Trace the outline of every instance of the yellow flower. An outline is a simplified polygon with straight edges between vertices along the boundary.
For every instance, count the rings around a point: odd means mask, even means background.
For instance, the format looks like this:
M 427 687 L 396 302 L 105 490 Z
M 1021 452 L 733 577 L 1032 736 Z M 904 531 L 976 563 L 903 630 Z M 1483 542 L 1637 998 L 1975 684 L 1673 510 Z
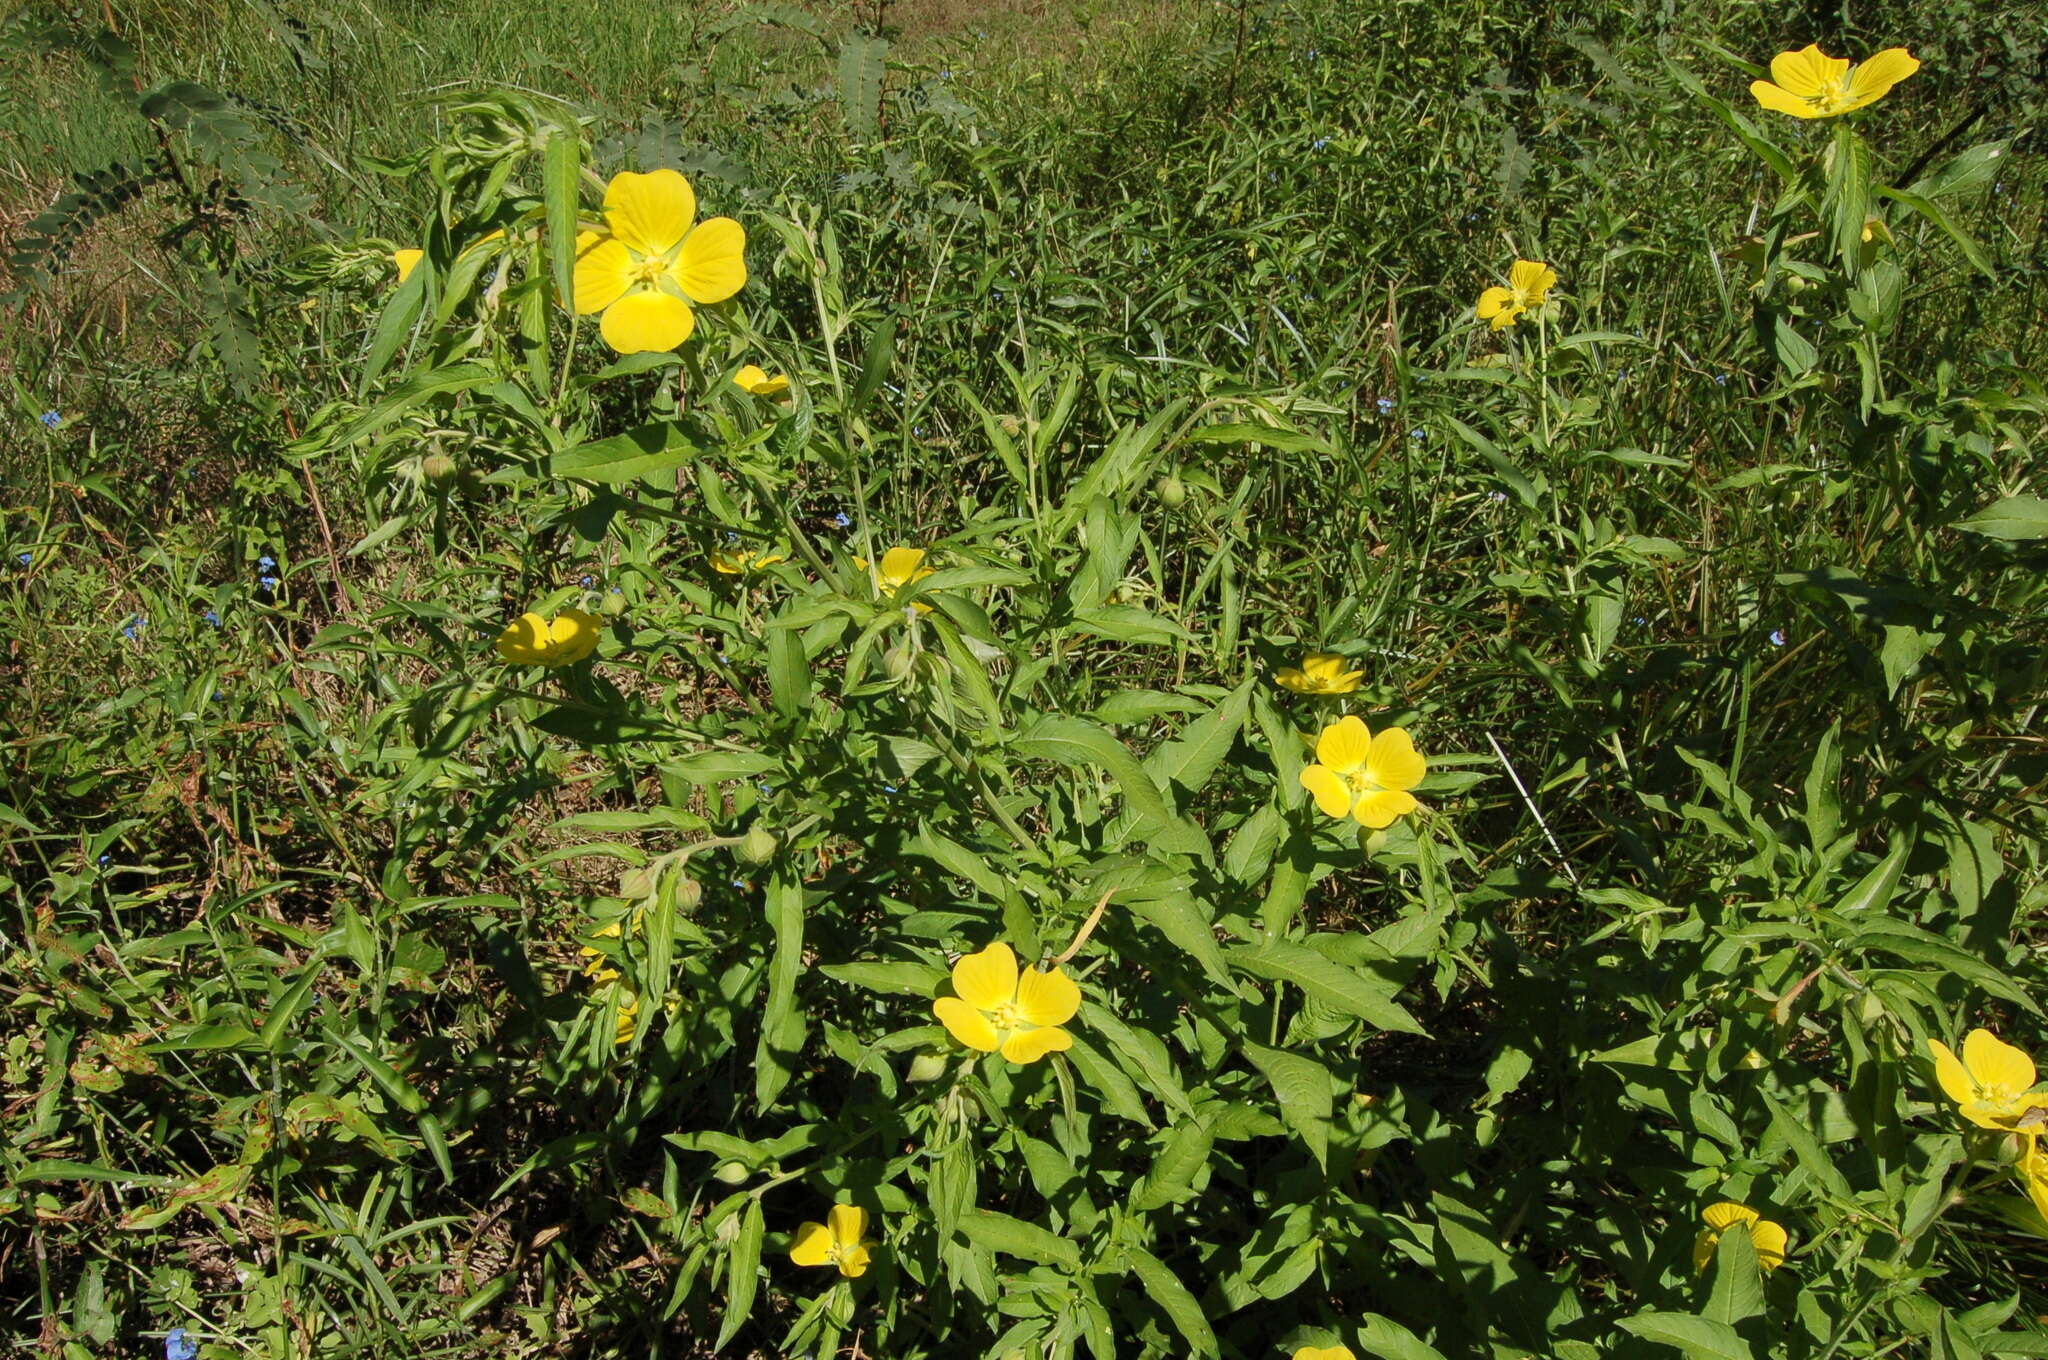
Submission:
M 623 1045 L 630 1041 L 634 1032 L 640 1007 L 638 994 L 631 989 L 622 987 L 617 1009 L 615 1032 L 615 1045 Z
M 2026 1150 L 2021 1160 L 2020 1169 L 2027 1192 L 2036 1209 L 2044 1218 L 2048 1218 L 2048 1156 L 2041 1153 L 2038 1139 L 2030 1136 L 2026 1141 Z
M 865 1238 L 867 1215 L 865 1210 L 853 1205 L 835 1204 L 829 1212 L 827 1223 L 803 1222 L 798 1229 L 789 1254 L 792 1262 L 802 1266 L 835 1266 L 843 1277 L 858 1277 L 867 1270 L 871 1256 L 870 1244 Z
M 1077 1013 L 1081 998 L 1079 987 L 1058 968 L 1020 970 L 1011 948 L 999 940 L 978 953 L 961 956 L 952 969 L 952 984 L 957 996 L 940 998 L 933 1003 L 933 1013 L 958 1042 L 982 1052 L 999 1051 L 1011 1063 L 1028 1064 L 1048 1053 L 1067 1050 L 1073 1040 L 1061 1026 Z
M 1293 1353 L 1292 1360 L 1356 1360 L 1353 1352 L 1347 1347 L 1340 1344 L 1327 1347 L 1304 1346 L 1299 1348 Z
M 1749 89 L 1762 107 L 1803 119 L 1828 118 L 1859 109 L 1879 100 L 1899 82 L 1915 73 L 1921 64 L 1904 48 L 1888 48 L 1853 68 L 1846 59 L 1828 58 L 1814 44 L 1802 49 L 1780 53 L 1771 63 L 1772 81 L 1754 81 Z
M 517 664 L 537 664 L 550 667 L 572 664 L 590 656 L 597 645 L 601 621 L 595 616 L 574 607 L 562 610 L 552 622 L 529 610 L 503 630 L 495 642 L 496 651 L 504 660 Z
M 2048 1093 L 2029 1094 L 2037 1079 L 2035 1063 L 2025 1052 L 1996 1038 L 1990 1031 L 1978 1027 L 1965 1036 L 1961 1058 L 1940 1041 L 1928 1040 L 1938 1083 L 1967 1120 L 1983 1128 L 2007 1131 L 2017 1130 L 2031 1110 L 2048 1110 Z
M 712 304 L 732 297 L 746 282 L 744 229 L 731 218 L 719 217 L 695 224 L 696 200 L 688 179 L 670 168 L 644 174 L 623 171 L 610 181 L 603 206 L 607 230 L 579 232 L 573 284 L 573 307 L 578 314 L 602 313 L 600 332 L 607 345 L 624 354 L 674 349 L 688 339 L 696 324 L 691 304 Z
M 1382 829 L 1419 806 L 1410 792 L 1426 774 L 1426 763 L 1403 728 L 1390 727 L 1374 735 L 1357 716 L 1348 716 L 1323 729 L 1316 744 L 1317 762 L 1304 767 L 1298 778 L 1325 814 L 1335 818 L 1353 817 L 1366 828 Z
M 424 251 L 419 249 L 405 248 L 393 251 L 390 257 L 396 269 L 399 283 L 404 284 L 424 256 Z
M 1524 312 L 1544 304 L 1548 290 L 1559 282 L 1555 270 L 1544 263 L 1518 259 L 1511 268 L 1508 287 L 1492 286 L 1483 291 L 1476 306 L 1477 318 L 1491 321 L 1491 328 L 1497 331 L 1514 324 Z
M 754 396 L 779 396 L 788 390 L 790 381 L 786 374 L 777 374 L 771 377 L 759 366 L 750 364 L 742 367 L 734 376 L 733 383 Z
M 763 569 L 771 565 L 787 560 L 784 554 L 772 552 L 755 553 L 743 548 L 715 549 L 710 555 L 710 561 L 715 570 L 723 574 L 740 575 Z
M 1282 668 L 1275 676 L 1276 683 L 1296 693 L 1309 694 L 1343 694 L 1355 691 L 1361 682 L 1363 671 L 1345 671 L 1346 659 L 1337 654 L 1311 653 L 1304 658 L 1300 668 Z
M 1744 1205 L 1731 1202 L 1720 1202 L 1708 1207 L 1702 1215 L 1707 1226 L 1696 1237 L 1693 1254 L 1695 1270 L 1704 1270 L 1711 1261 L 1722 1233 L 1737 1224 L 1746 1224 L 1759 1263 L 1766 1272 L 1784 1264 L 1789 1237 L 1785 1229 L 1775 1222 L 1761 1218 L 1758 1212 Z
M 619 972 L 611 966 L 610 959 L 603 951 L 583 945 L 579 950 L 582 970 L 593 983 L 599 985 L 616 980 L 620 977 Z M 621 938 L 621 927 L 619 921 L 614 921 L 592 933 L 597 938 Z
M 900 588 L 935 574 L 936 569 L 923 566 L 926 550 L 897 546 L 886 551 L 875 574 L 879 581 L 879 588 L 882 595 L 893 598 Z M 869 568 L 869 561 L 857 556 L 853 560 L 858 568 L 865 571 Z M 913 606 L 921 613 L 931 612 L 931 606 L 915 601 Z

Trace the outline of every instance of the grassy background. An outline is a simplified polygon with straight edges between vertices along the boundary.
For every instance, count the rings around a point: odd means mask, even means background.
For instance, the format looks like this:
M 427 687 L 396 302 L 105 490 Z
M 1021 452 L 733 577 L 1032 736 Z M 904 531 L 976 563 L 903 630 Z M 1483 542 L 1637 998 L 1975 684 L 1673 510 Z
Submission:
M 2010 892 L 1978 928 L 2014 975 L 2038 982 L 2042 957 L 2041 563 L 1990 555 L 1899 518 L 1881 469 L 1899 466 L 1950 519 L 2004 491 L 2041 490 L 2035 456 L 2048 301 L 2039 141 L 2043 9 L 1929 0 L 1883 9 L 1726 3 L 897 4 L 881 142 L 849 137 L 828 44 L 871 9 L 818 7 L 763 25 L 727 5 L 246 4 L 110 6 L 136 65 L 114 81 L 52 34 L 86 32 L 50 6 L 19 11 L 0 60 L 0 224 L 17 236 L 74 176 L 154 154 L 135 92 L 184 78 L 234 97 L 276 188 L 213 237 L 245 278 L 258 376 L 229 384 L 176 203 L 153 191 L 91 229 L 5 312 L 0 862 L 6 876 L 8 1197 L 0 1273 L 10 1344 L 66 1354 L 145 1354 L 137 1334 L 231 1309 L 272 1354 L 634 1353 L 703 1334 L 666 1316 L 670 1263 L 647 1226 L 563 1175 L 498 1184 L 550 1139 L 627 1120 L 631 1094 L 561 1083 L 503 1012 L 506 938 L 554 975 L 574 962 L 566 922 L 609 887 L 561 849 L 560 817 L 635 805 L 636 777 L 513 731 L 478 731 L 438 757 L 432 798 L 410 777 L 435 733 L 414 704 L 445 672 L 421 653 L 338 648 L 341 627 L 417 637 L 421 599 L 479 637 L 531 590 L 592 580 L 648 611 L 666 596 L 603 549 L 565 540 L 545 561 L 509 559 L 520 505 L 478 496 L 431 517 L 389 450 L 309 467 L 279 454 L 331 402 L 349 397 L 385 286 L 378 245 L 336 267 L 349 242 L 418 243 L 437 204 L 401 162 L 449 133 L 466 90 L 508 83 L 588 114 L 603 168 L 683 164 L 715 210 L 741 217 L 800 202 L 833 228 L 858 340 L 898 317 L 895 371 L 869 418 L 884 449 L 871 494 L 903 538 L 996 542 L 1016 503 L 977 406 L 1032 432 L 1046 486 L 1062 486 L 1119 427 L 1178 402 L 1316 431 L 1330 453 L 1227 446 L 1184 458 L 1185 505 L 1146 504 L 1143 546 L 1119 595 L 1172 618 L 1198 640 L 1172 656 L 1107 648 L 1074 669 L 1064 701 L 1085 710 L 1121 688 L 1268 671 L 1309 647 L 1343 644 L 1369 666 L 1369 705 L 1417 720 L 1437 751 L 1508 751 L 1530 796 L 1495 778 L 1457 802 L 1475 884 L 1470 972 L 1433 1002 L 1430 1042 L 1388 1036 L 1374 1071 L 1451 1106 L 1480 1095 L 1501 1038 L 1606 929 L 1657 930 L 1558 875 L 1684 904 L 1728 890 L 1730 852 L 1675 811 L 1693 787 L 1679 746 L 1726 765 L 1763 798 L 1795 797 L 1821 731 L 1840 723 L 1853 796 L 1892 801 L 1923 784 L 1998 840 Z M 1938 148 L 2011 137 L 2012 159 L 1963 214 L 1993 266 L 1987 279 L 1924 223 L 1895 222 L 1912 265 L 1905 316 L 1885 347 L 1894 414 L 1858 416 L 1854 368 L 1833 353 L 1818 383 L 1787 389 L 1760 340 L 1737 248 L 1775 192 L 1765 172 L 1667 72 L 1675 62 L 1739 103 L 1749 60 L 1812 39 L 1846 52 L 1908 42 L 1927 64 L 1867 125 L 1891 174 Z M 183 1177 L 207 1167 L 273 1091 L 368 1089 L 334 1051 L 260 1067 L 142 1048 L 172 1025 L 241 1001 L 375 901 L 400 904 L 400 926 L 322 999 L 418 1074 L 473 1066 L 459 1177 L 386 1171 L 376 1121 L 333 1112 L 267 1189 L 271 1215 L 306 1225 L 280 1266 L 268 1224 L 213 1206 L 150 1232 L 110 1229 L 137 1195 L 57 1164 Z M 1559 329 L 1603 333 L 1557 381 L 1572 454 L 1533 468 L 1583 522 L 1526 513 L 1462 435 L 1496 386 L 1498 346 L 1467 322 L 1471 301 L 1517 254 L 1554 263 L 1568 295 Z M 2040 1279 L 2041 1247 L 1967 1212 L 1947 1228 L 1949 1273 L 1930 1287 L 1960 1308 Z M 1576 581 L 1602 531 L 1682 544 L 1679 558 L 1606 558 L 1621 616 L 1611 648 L 1589 657 Z M 792 272 L 757 268 L 751 322 L 772 347 L 822 368 L 817 318 Z M 1558 1272 L 1575 1260 L 1572 1217 L 1640 1194 L 1623 1164 L 1559 1191 L 1533 1259 Z M 1516 1110 L 1531 1130 L 1491 1146 L 1505 1182 L 1547 1166 L 1545 1107 L 1590 1096 L 1563 1071 Z M 829 473 L 796 468 L 788 492 L 821 535 L 848 503 Z M 676 1191 L 675 1162 L 627 1141 L 617 1179 Z M 1372 889 L 1330 887 L 1323 919 L 1372 921 Z M 468 926 L 411 918 L 405 902 L 460 899 Z M 1623 1273 L 1581 1263 L 1588 1289 L 1626 1297 Z M 1943 636 L 1905 665 L 1888 628 Z M 1402 1313 L 1396 1287 L 1329 1306 Z

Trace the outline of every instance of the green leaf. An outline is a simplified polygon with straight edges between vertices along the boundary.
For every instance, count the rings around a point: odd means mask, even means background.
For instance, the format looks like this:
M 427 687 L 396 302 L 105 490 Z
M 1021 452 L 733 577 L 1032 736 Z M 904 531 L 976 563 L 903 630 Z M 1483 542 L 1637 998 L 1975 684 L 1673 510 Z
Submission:
M 1249 678 L 1207 713 L 1187 724 L 1176 739 L 1162 744 L 1147 757 L 1142 765 L 1149 778 L 1183 809 L 1231 753 L 1249 713 L 1251 691 L 1256 681 Z
M 1749 1345 L 1729 1324 L 1697 1316 L 1674 1313 L 1644 1312 L 1617 1322 L 1622 1329 L 1647 1340 L 1680 1349 L 1692 1360 L 1755 1360 Z
M 1102 1034 L 1125 1062 L 1125 1070 L 1134 1074 L 1165 1104 L 1184 1116 L 1192 1118 L 1195 1112 L 1163 1042 L 1150 1031 L 1129 1026 L 1110 1009 L 1085 1001 L 1081 1011 L 1082 1020 L 1092 1031 Z
M 1077 717 L 1048 714 L 1012 739 L 1012 749 L 1022 756 L 1048 759 L 1071 768 L 1099 768 L 1108 772 L 1120 787 L 1126 807 L 1135 814 L 1140 828 L 1149 827 L 1169 828 L 1178 824 L 1162 793 L 1133 753 L 1104 728 Z
M 1914 212 L 1949 236 L 1961 251 L 1971 266 L 1987 277 L 1995 277 L 1995 271 L 1980 245 L 1947 214 L 1946 210 L 1933 200 L 1908 191 L 1880 187 L 1878 192 Z
M 1356 1339 L 1367 1353 L 1385 1360 L 1445 1360 L 1441 1353 L 1428 1345 L 1402 1325 L 1382 1315 L 1368 1313 L 1361 1317 Z
M 1292 983 L 1314 998 L 1349 1015 L 1357 1016 L 1380 1030 L 1423 1035 L 1425 1031 L 1406 1010 L 1393 1000 L 1383 984 L 1304 946 L 1273 937 L 1256 946 L 1238 946 L 1226 952 L 1232 966 L 1259 977 Z
M 727 1304 L 714 1350 L 722 1349 L 739 1331 L 751 1313 L 758 1286 L 760 1256 L 765 1230 L 764 1216 L 759 1200 L 750 1197 L 744 1209 L 741 1224 L 728 1252 L 726 1285 Z
M 1705 1314 L 1711 1320 L 1732 1325 L 1762 1313 L 1765 1305 L 1760 1268 L 1752 1241 L 1747 1231 L 1734 1231 L 1721 1234 L 1711 1268 L 1712 1274 L 1711 1288 Z
M 1326 1164 L 1334 1085 L 1330 1072 L 1319 1062 L 1293 1052 L 1246 1043 L 1243 1051 L 1266 1078 L 1279 1102 L 1283 1118 L 1302 1140 L 1319 1164 Z
M 768 993 L 755 1055 L 755 1099 L 762 1112 L 769 1110 L 792 1076 L 804 1038 L 805 1020 L 795 1003 L 796 983 L 802 968 L 804 921 L 804 894 L 802 882 L 778 867 L 764 895 L 764 909 L 775 943 L 768 974 Z
M 294 1024 L 304 1006 L 313 985 L 325 968 L 325 958 L 315 957 L 302 971 L 299 976 L 274 1002 L 257 1037 L 260 1045 L 272 1053 L 282 1052 L 299 1036 L 294 1030 Z
M 1215 1140 L 1213 1128 L 1207 1120 L 1191 1117 L 1175 1124 L 1167 1132 L 1162 1146 L 1143 1179 L 1132 1192 L 1131 1206 L 1142 1212 L 1180 1202 L 1194 1193 L 1193 1180 L 1207 1163 Z
M 1903 871 L 1912 845 L 1902 837 L 1890 850 L 1885 859 L 1867 873 L 1834 905 L 1833 910 L 1845 914 L 1853 914 L 1883 907 L 1890 902 Z
M 331 447 L 342 448 L 378 431 L 408 410 L 435 397 L 466 391 L 496 380 L 499 375 L 494 369 L 478 363 L 462 363 L 413 375 L 343 427 L 332 439 Z
M 581 132 L 573 128 L 552 128 L 547 135 L 543 158 L 543 182 L 546 247 L 557 298 L 566 302 L 574 297 L 573 280 L 579 210 L 579 189 L 581 169 Z
M 1133 1246 L 1124 1248 L 1125 1258 L 1144 1287 L 1146 1295 L 1163 1309 L 1176 1328 L 1196 1353 L 1211 1356 L 1221 1354 L 1218 1342 L 1196 1297 L 1166 1265 L 1148 1252 Z
M 621 485 L 685 465 L 701 453 L 679 426 L 672 422 L 655 422 L 616 436 L 580 444 L 551 459 L 550 468 L 554 475 L 609 485 Z
M 1232 444 L 1249 443 L 1285 452 L 1328 451 L 1330 447 L 1327 441 L 1317 436 L 1283 427 L 1248 423 L 1226 423 L 1202 426 L 1190 432 L 1186 437 L 1188 442 L 1200 444 Z
M 2015 495 L 1998 500 L 1972 516 L 1956 522 L 1953 527 L 1978 535 L 2008 541 L 2029 541 L 2048 538 L 2048 499 L 2027 495 Z
M 962 1215 L 959 1226 L 961 1234 L 976 1246 L 1048 1265 L 1060 1266 L 1072 1272 L 1080 1269 L 1080 1249 L 1073 1241 L 1038 1225 L 995 1211 L 976 1209 Z
M 838 92 L 847 130 L 854 140 L 868 143 L 881 137 L 880 108 L 887 67 L 886 59 L 890 44 L 887 38 L 855 31 L 841 40 L 838 68 Z
M 876 992 L 932 998 L 946 978 L 944 971 L 932 965 L 907 961 L 878 961 L 823 965 L 815 970 L 835 980 Z
M 1133 1122 L 1150 1127 L 1154 1124 L 1135 1085 L 1118 1066 L 1108 1061 L 1083 1038 L 1070 1032 L 1071 1046 L 1063 1055 L 1089 1086 L 1097 1091 L 1109 1111 Z

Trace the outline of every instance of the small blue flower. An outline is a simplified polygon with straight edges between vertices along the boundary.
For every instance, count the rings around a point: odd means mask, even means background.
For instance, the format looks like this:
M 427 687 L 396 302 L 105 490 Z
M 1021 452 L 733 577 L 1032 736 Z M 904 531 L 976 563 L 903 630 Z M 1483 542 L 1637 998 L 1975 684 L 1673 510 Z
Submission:
M 886 792 L 890 794 L 895 794 L 899 792 L 898 787 L 892 784 L 885 783 L 883 786 Z
M 185 1328 L 178 1327 L 170 1329 L 165 1338 L 165 1360 L 195 1360 L 199 1353 L 197 1344 L 191 1340 Z
M 1312 150 L 1322 150 L 1329 145 L 1330 139 L 1326 136 L 1315 139 L 1312 144 Z
M 30 565 L 33 559 L 31 553 L 25 551 L 17 554 L 15 559 L 19 565 L 26 566 Z
M 1393 411 L 1395 404 L 1392 398 L 1383 396 L 1376 399 L 1376 404 L 1381 414 L 1386 415 Z
M 1785 636 L 1781 630 L 1773 630 L 1769 636 L 1769 641 L 1772 646 L 1777 647 L 1783 647 L 1786 642 Z
M 107 867 L 111 862 L 111 856 L 110 852 L 99 854 L 97 862 L 101 867 Z
M 848 516 L 843 511 L 835 514 L 832 521 L 835 527 L 844 529 L 850 526 L 851 522 Z
M 275 568 L 277 564 L 276 559 L 267 553 L 260 556 L 258 560 L 259 567 L 265 570 Z
M 140 633 L 147 625 L 146 617 L 139 615 L 132 615 L 123 625 L 121 630 L 125 636 L 131 640 L 137 639 Z
M 1715 380 L 1718 385 L 1725 386 L 1728 380 L 1728 375 L 1724 373 L 1715 374 Z
M 1409 436 L 1413 440 L 1419 441 L 1425 439 L 1425 431 L 1419 427 L 1411 430 Z
M 212 609 L 203 612 L 202 619 L 211 626 L 215 628 L 221 627 L 221 620 L 217 612 Z
M 41 423 L 47 428 L 54 429 L 61 423 L 62 417 L 57 410 L 48 410 L 40 416 Z
M 259 587 L 265 591 L 274 591 L 280 582 L 278 577 L 267 574 L 259 577 Z
M 580 578 L 580 584 L 582 588 L 589 589 L 593 587 L 595 583 L 594 577 L 589 574 L 583 574 Z

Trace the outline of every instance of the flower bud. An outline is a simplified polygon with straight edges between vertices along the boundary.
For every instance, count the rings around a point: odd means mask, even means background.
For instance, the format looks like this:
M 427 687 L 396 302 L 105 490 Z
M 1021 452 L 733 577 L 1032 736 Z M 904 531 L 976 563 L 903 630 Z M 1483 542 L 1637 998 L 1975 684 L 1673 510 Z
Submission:
M 728 1161 L 719 1165 L 713 1172 L 715 1179 L 724 1184 L 737 1186 L 743 1184 L 751 1178 L 752 1172 L 745 1164 L 738 1161 Z
M 748 831 L 738 849 L 738 855 L 745 862 L 758 865 L 767 863 L 776 855 L 779 845 L 776 834 L 757 824 Z
M 1177 475 L 1169 474 L 1158 480 L 1155 489 L 1161 504 L 1168 509 L 1177 509 L 1186 503 L 1187 491 L 1185 484 Z
M 675 888 L 675 895 L 677 907 L 686 913 L 695 911 L 701 903 L 703 895 L 702 884 L 695 879 L 685 876 L 678 881 Z
M 437 489 L 447 488 L 460 475 L 461 468 L 453 457 L 443 452 L 436 452 L 425 455 L 420 464 L 422 476 L 429 485 Z
M 906 1081 L 922 1084 L 936 1080 L 944 1074 L 947 1066 L 947 1057 L 943 1053 L 928 1051 L 918 1053 L 913 1059 L 906 1074 Z
M 916 653 L 909 648 L 900 644 L 888 649 L 883 658 L 884 670 L 891 681 L 899 683 L 910 678 L 916 663 Z
M 645 898 L 653 893 L 656 883 L 656 877 L 653 871 L 645 867 L 637 867 L 627 870 L 621 877 L 619 883 L 619 895 L 626 898 Z

